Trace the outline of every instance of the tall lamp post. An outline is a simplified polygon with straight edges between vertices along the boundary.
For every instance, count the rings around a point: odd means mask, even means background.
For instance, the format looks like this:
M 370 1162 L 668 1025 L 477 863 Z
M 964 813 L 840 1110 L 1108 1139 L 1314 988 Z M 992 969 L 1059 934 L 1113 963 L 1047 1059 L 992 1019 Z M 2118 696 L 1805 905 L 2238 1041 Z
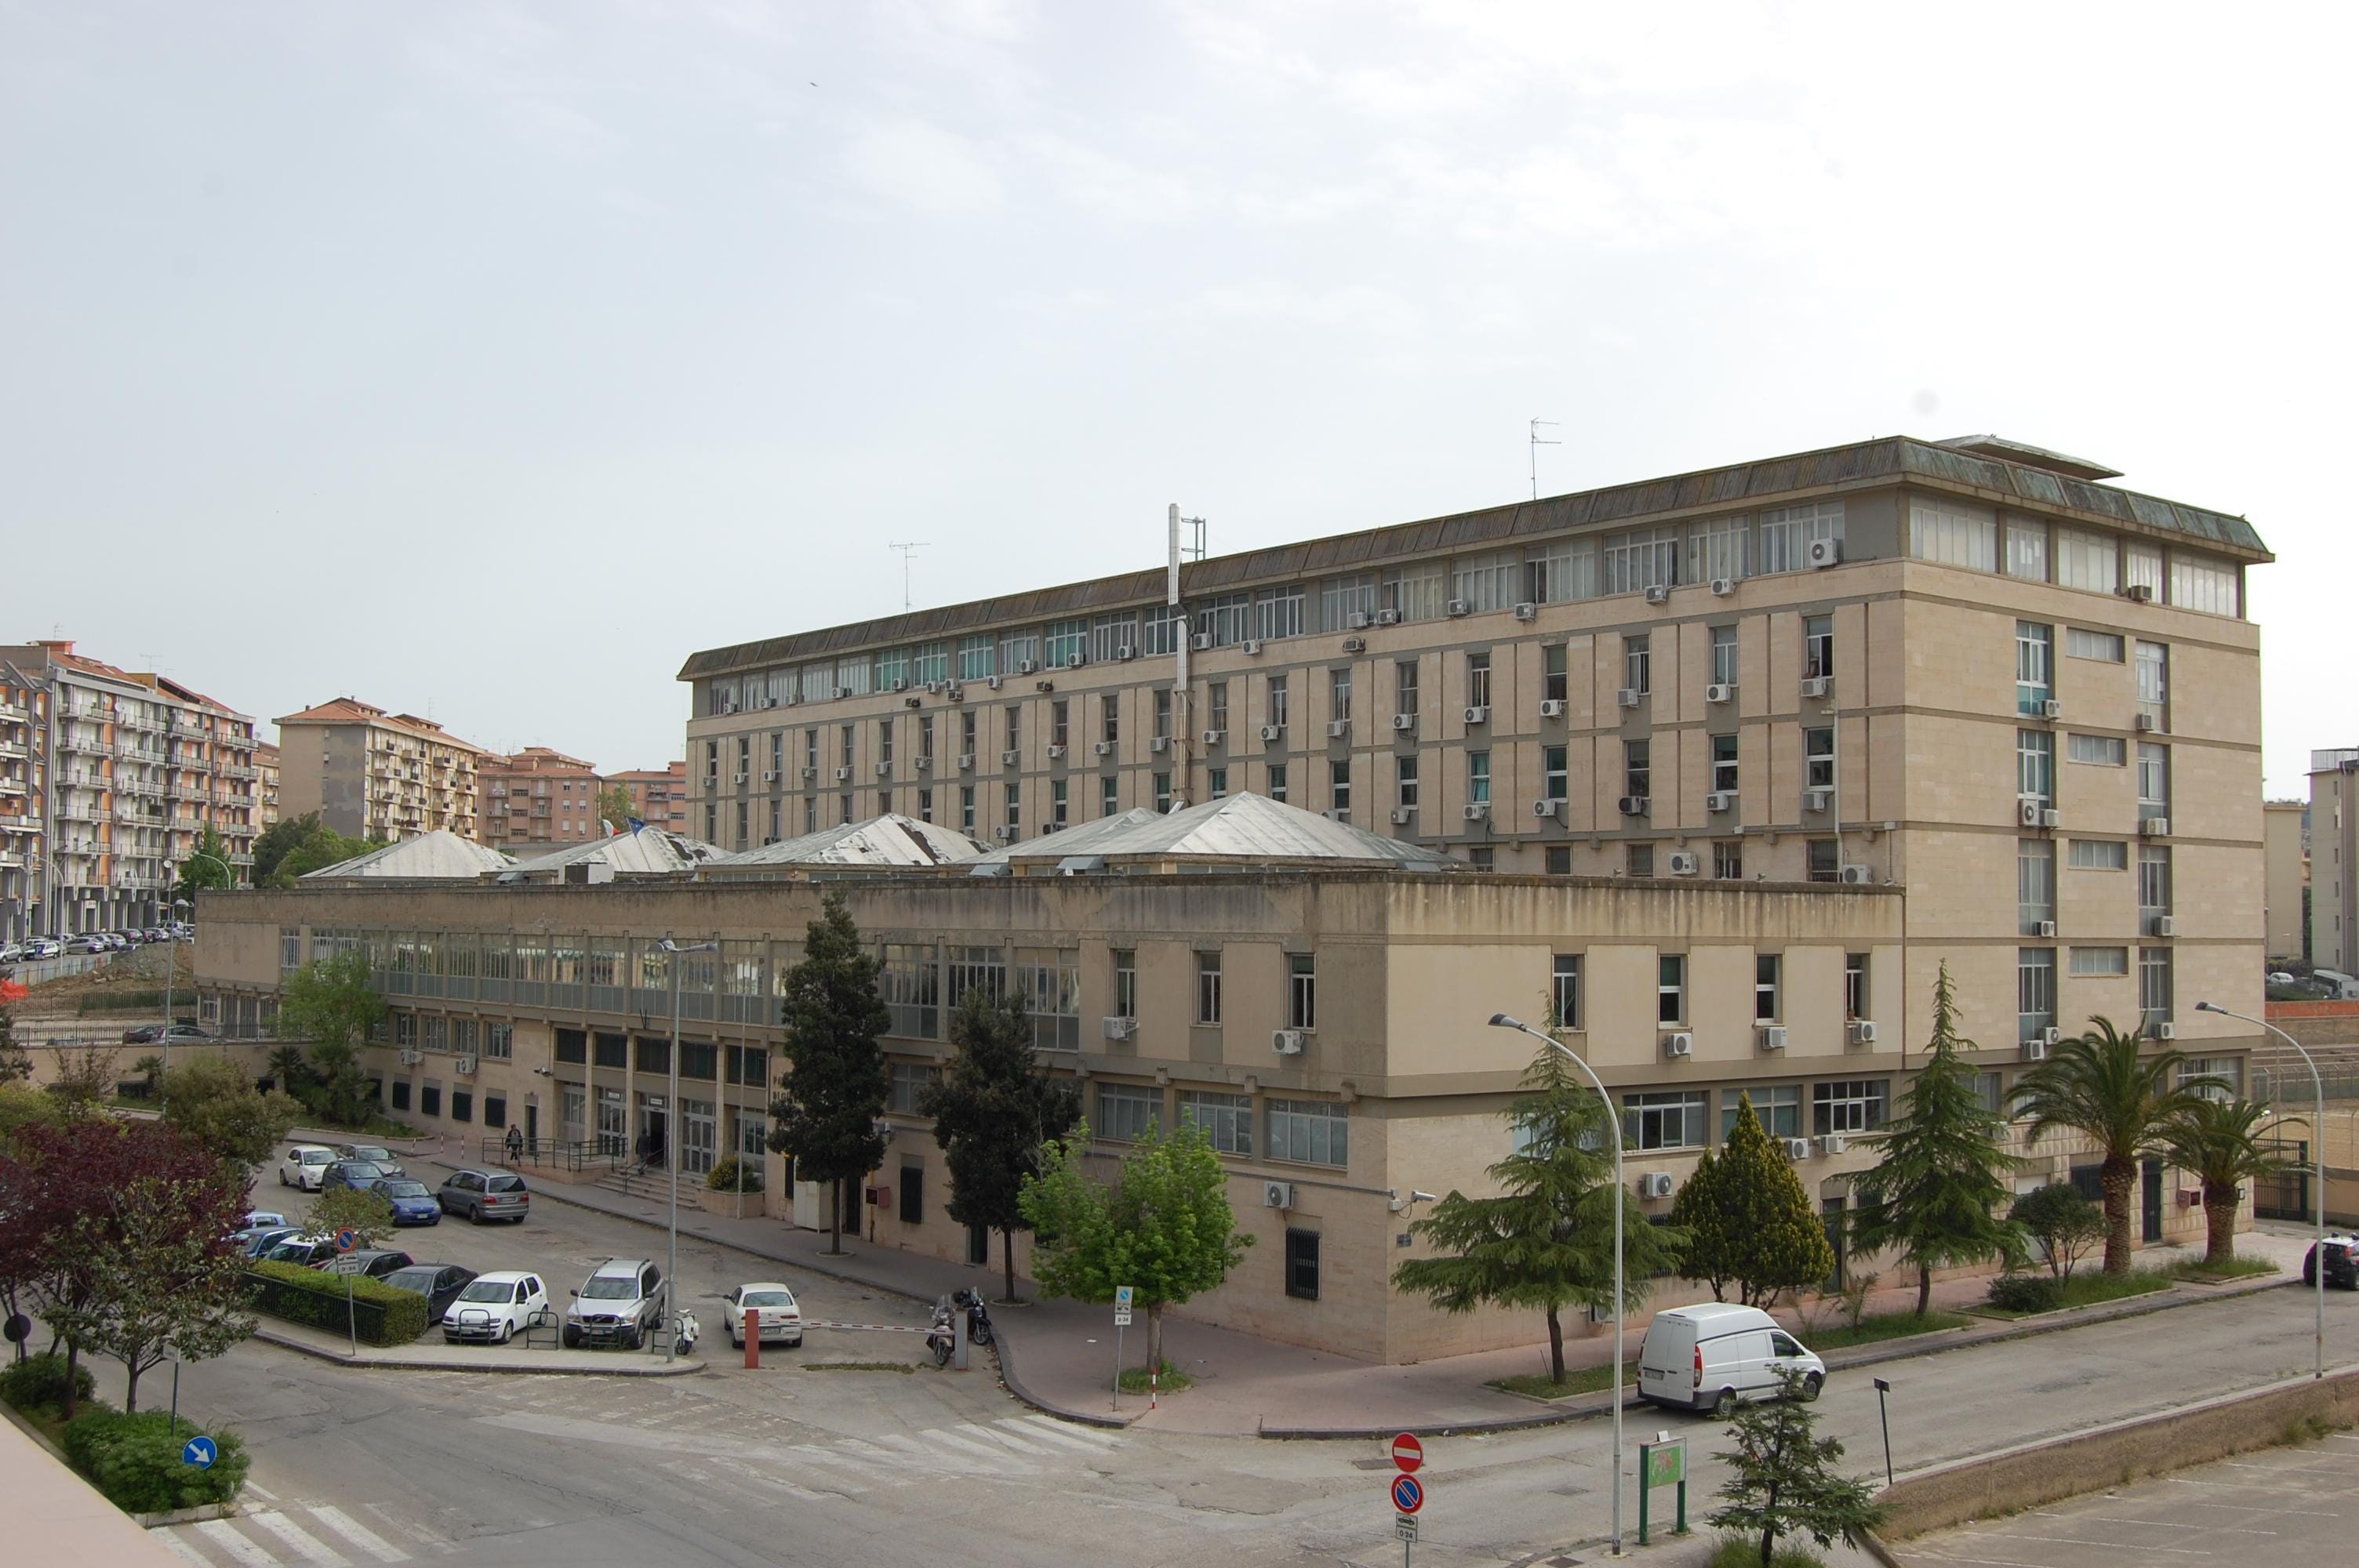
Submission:
M 2312 1054 L 2288 1033 L 2266 1022 L 2207 1001 L 2198 1001 L 2197 1011 L 2221 1014 L 2256 1025 L 2280 1038 L 2299 1054 L 2313 1075 L 2315 1099 L 2312 1147 L 2315 1192 L 2315 1237 L 2312 1254 L 2314 1280 L 2314 1379 L 2323 1379 L 2323 1306 L 2327 1267 L 2324 1249 L 2326 1178 L 2323 1156 L 2324 1099 L 2321 1076 Z
M 167 972 L 161 1032 L 159 1037 L 163 1066 L 158 1080 L 158 1115 L 168 1107 L 170 1032 L 172 1025 L 172 993 L 177 964 L 176 946 L 180 938 L 168 928 L 165 945 Z M 193 907 L 186 901 L 169 899 L 165 906 L 168 917 L 179 909 Z
M 668 955 L 672 1004 L 672 1022 L 668 1059 L 667 1130 L 666 1142 L 669 1182 L 668 1251 L 665 1281 L 665 1358 L 668 1365 L 675 1360 L 679 1338 L 672 1303 L 677 1288 L 677 1251 L 680 1130 L 679 1097 L 680 1005 L 680 957 L 687 955 L 718 951 L 718 941 L 681 945 L 666 936 L 658 945 Z
M 1614 1199 L 1614 1351 L 1611 1409 L 1612 1429 L 1612 1552 L 1617 1557 L 1624 1555 L 1623 1480 L 1624 1323 L 1625 1306 L 1624 1242 L 1624 1155 L 1622 1128 L 1610 1096 L 1589 1063 L 1554 1038 L 1505 1013 L 1494 1013 L 1489 1020 L 1490 1026 L 1514 1030 L 1535 1038 L 1578 1066 L 1598 1093 L 1613 1134 Z

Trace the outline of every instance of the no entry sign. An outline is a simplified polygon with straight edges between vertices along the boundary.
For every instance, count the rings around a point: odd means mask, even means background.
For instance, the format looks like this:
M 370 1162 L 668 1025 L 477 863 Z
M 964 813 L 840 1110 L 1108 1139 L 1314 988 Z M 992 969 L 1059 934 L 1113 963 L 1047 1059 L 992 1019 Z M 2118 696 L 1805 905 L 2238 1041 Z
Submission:
M 1401 1433 L 1392 1440 L 1391 1455 L 1394 1463 L 1398 1470 L 1405 1473 L 1413 1473 L 1420 1467 L 1423 1461 L 1422 1443 L 1412 1433 Z

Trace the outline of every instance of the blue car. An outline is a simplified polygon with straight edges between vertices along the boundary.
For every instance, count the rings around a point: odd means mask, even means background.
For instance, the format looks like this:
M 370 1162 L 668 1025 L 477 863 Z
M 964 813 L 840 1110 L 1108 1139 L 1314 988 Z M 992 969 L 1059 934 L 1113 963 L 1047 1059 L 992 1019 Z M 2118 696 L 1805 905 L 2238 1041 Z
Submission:
M 394 1223 L 397 1225 L 437 1225 L 441 1217 L 441 1209 L 436 1198 L 421 1182 L 405 1179 L 380 1179 L 373 1184 L 372 1190 L 387 1198 L 392 1205 Z

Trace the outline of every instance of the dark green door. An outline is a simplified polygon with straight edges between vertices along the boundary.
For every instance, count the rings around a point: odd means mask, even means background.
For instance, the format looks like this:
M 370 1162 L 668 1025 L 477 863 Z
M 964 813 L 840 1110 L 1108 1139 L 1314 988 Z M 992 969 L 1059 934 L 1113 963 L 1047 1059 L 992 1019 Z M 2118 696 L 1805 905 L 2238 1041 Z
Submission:
M 2164 1162 L 2158 1159 L 2146 1159 L 2142 1165 L 2141 1207 L 2142 1211 L 2142 1241 L 2150 1244 L 2162 1240 L 2164 1195 L 2163 1185 Z

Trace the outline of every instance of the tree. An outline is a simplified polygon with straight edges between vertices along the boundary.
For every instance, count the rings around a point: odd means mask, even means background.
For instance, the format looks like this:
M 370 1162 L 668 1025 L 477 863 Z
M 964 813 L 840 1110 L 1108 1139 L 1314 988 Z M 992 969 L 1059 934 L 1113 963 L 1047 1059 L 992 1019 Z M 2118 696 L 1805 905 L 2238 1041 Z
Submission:
M 599 818 L 615 832 L 627 832 L 630 819 L 639 815 L 628 790 L 621 784 L 609 783 L 598 792 L 596 808 Z
M 1039 1070 L 1035 1059 L 1030 1022 L 1022 997 L 994 998 L 980 987 L 970 987 L 951 1017 L 950 1036 L 953 1050 L 944 1080 L 924 1092 L 919 1109 L 934 1119 L 934 1137 L 944 1152 L 951 1179 L 951 1217 L 962 1224 L 997 1228 L 1003 1238 L 1006 1301 L 1016 1300 L 1012 1237 L 1028 1226 L 1019 1204 L 1024 1182 L 1039 1174 L 1043 1144 L 1064 1136 L 1081 1114 L 1074 1087 Z
M 252 874 L 255 886 L 277 886 L 272 876 L 287 854 L 321 827 L 319 812 L 308 812 L 296 816 L 283 818 L 268 827 L 255 839 Z
M 134 1181 L 103 1209 L 81 1215 L 60 1243 L 82 1255 L 86 1291 L 75 1305 L 49 1313 L 50 1325 L 78 1346 L 116 1357 L 126 1371 L 125 1411 L 136 1411 L 139 1376 L 169 1357 L 196 1361 L 220 1355 L 253 1332 L 254 1321 L 244 1313 L 244 1259 L 224 1238 L 239 1224 L 247 1199 L 244 1172 L 216 1162 L 210 1180 L 189 1181 L 146 1175 Z
M 1525 1074 L 1507 1117 L 1525 1144 L 1486 1172 L 1503 1190 L 1497 1196 L 1470 1197 L 1453 1189 L 1409 1229 L 1433 1245 L 1437 1255 L 1403 1262 L 1393 1272 L 1397 1288 L 1426 1295 L 1444 1313 L 1462 1314 L 1486 1303 L 1542 1313 L 1548 1327 L 1553 1380 L 1565 1379 L 1561 1313 L 1569 1306 L 1614 1309 L 1614 1205 L 1624 1209 L 1625 1313 L 1645 1301 L 1651 1276 L 1672 1268 L 1688 1239 L 1681 1229 L 1652 1226 L 1631 1196 L 1612 1180 L 1609 1112 L 1557 1050 L 1542 1046 Z
M 1744 1304 L 1767 1305 L 1781 1292 L 1828 1279 L 1836 1261 L 1815 1208 L 1782 1145 L 1770 1140 L 1746 1096 L 1741 1096 L 1736 1119 L 1717 1155 L 1700 1162 L 1674 1199 L 1671 1220 L 1685 1235 L 1679 1271 L 1711 1283 L 1718 1300 L 1728 1283 L 1736 1283 Z
M 310 825 L 303 834 L 278 850 L 266 878 L 262 874 L 259 840 L 256 854 L 256 884 L 283 889 L 295 887 L 302 876 L 359 855 L 374 847 L 369 840 L 341 835 L 319 821 L 315 813 L 298 819 Z
M 28 996 L 27 987 L 4 976 L 0 976 L 0 1084 L 27 1081 L 32 1076 L 33 1065 L 28 1055 L 16 1040 L 13 1005 Z
M 375 1189 L 339 1187 L 323 1191 L 304 1218 L 302 1234 L 310 1240 L 332 1239 L 340 1231 L 350 1230 L 355 1234 L 355 1248 L 371 1249 L 395 1233 L 394 1213 L 390 1200 Z
M 1169 1136 L 1150 1123 L 1124 1157 L 1114 1186 L 1094 1181 L 1082 1169 L 1091 1136 L 1085 1119 L 1066 1137 L 1046 1144 L 1040 1174 L 1023 1179 L 1018 1200 L 1020 1214 L 1037 1231 L 1032 1270 L 1043 1293 L 1101 1304 L 1113 1301 L 1116 1286 L 1129 1285 L 1147 1315 L 1147 1367 L 1162 1365 L 1162 1311 L 1220 1285 L 1255 1238 L 1234 1231 L 1225 1170 L 1201 1127 L 1186 1123 Z
M 372 986 L 368 956 L 359 948 L 349 948 L 332 956 L 310 960 L 282 982 L 277 1028 L 281 1036 L 311 1040 L 311 1058 L 323 1081 L 316 1098 L 320 1108 L 333 1119 L 349 1124 L 363 1121 L 372 1108 L 362 1070 L 361 1048 L 385 1013 L 385 1004 Z
M 2195 1096 L 2167 1117 L 2158 1130 L 2157 1141 L 2173 1164 L 2199 1177 L 2207 1225 L 2207 1264 L 2225 1264 L 2234 1259 L 2234 1227 L 2241 1206 L 2242 1184 L 2293 1168 L 2297 1162 L 2260 1138 L 2260 1124 L 2272 1114 L 2269 1108 L 2245 1099 Z
M 115 1065 L 121 1053 L 115 1048 L 95 1042 L 59 1051 L 57 1071 L 47 1087 L 71 1116 L 90 1115 L 114 1096 L 116 1081 Z
M 209 825 L 203 829 L 195 850 L 182 861 L 175 895 L 193 903 L 200 890 L 230 888 L 235 885 L 234 872 L 228 859 L 231 848 L 216 828 Z
M 1719 1491 L 1724 1505 L 1706 1517 L 1713 1526 L 1759 1537 L 1762 1568 L 1770 1568 L 1779 1537 L 1791 1534 L 1807 1535 L 1821 1548 L 1830 1547 L 1837 1536 L 1875 1526 L 1885 1515 L 1867 1483 L 1836 1475 L 1832 1467 L 1845 1451 L 1839 1440 L 1815 1437 L 1816 1411 L 1805 1400 L 1801 1377 L 1790 1372 L 1784 1375 L 1783 1397 L 1765 1403 L 1741 1404 L 1729 1429 L 1737 1447 L 1719 1454 L 1731 1472 Z
M 222 1056 L 198 1056 L 164 1074 L 165 1119 L 200 1146 L 240 1170 L 266 1161 L 298 1119 L 301 1108 L 291 1096 L 276 1090 L 263 1095 L 244 1071 Z
M 1852 1219 L 1854 1240 L 1865 1252 L 1891 1249 L 1918 1273 L 1917 1316 L 1929 1313 L 1932 1271 L 1999 1257 L 2012 1264 L 2023 1255 L 2022 1233 L 1998 1211 L 2011 1200 L 2010 1177 L 2027 1162 L 2007 1150 L 2008 1125 L 2002 1114 L 1982 1107 L 1960 1050 L 1977 1048 L 1959 1037 L 1953 989 L 1944 963 L 1936 974 L 1932 1029 L 1927 1057 L 1903 1096 L 1902 1111 L 1888 1126 L 1862 1139 L 1881 1154 L 1878 1165 L 1856 1180 L 1864 1196 Z
M 2069 1184 L 2050 1184 L 2016 1199 L 2008 1218 L 2030 1239 L 2039 1244 L 2053 1279 L 2067 1284 L 2081 1258 L 2107 1233 L 2103 1212 Z
M 788 1035 L 782 1051 L 789 1066 L 770 1106 L 772 1151 L 791 1153 L 801 1178 L 831 1184 L 831 1253 L 840 1253 L 843 1184 L 873 1171 L 882 1159 L 885 1142 L 876 1124 L 890 1095 L 890 1076 L 877 1040 L 892 1023 L 878 990 L 881 959 L 863 949 L 842 892 L 829 892 L 820 916 L 807 925 L 805 957 L 788 972 L 781 1018 Z
M 2125 1277 L 2132 1268 L 2131 1197 L 2139 1157 L 2158 1150 L 2161 1123 L 2197 1098 L 2196 1090 L 2228 1087 L 2218 1079 L 2207 1077 L 2174 1084 L 2186 1058 L 2175 1047 L 2143 1056 L 2138 1034 L 2122 1034 L 2110 1021 L 2098 1018 L 2088 1032 L 2051 1048 L 2047 1058 L 2020 1077 L 2012 1091 L 2017 1116 L 2028 1119 L 2026 1143 L 2034 1143 L 2051 1127 L 2079 1131 L 2096 1144 L 2102 1155 L 2100 1173 L 2106 1226 L 2104 1272 Z
M 313 1071 L 300 1045 L 283 1044 L 273 1048 L 266 1056 L 266 1067 L 272 1082 L 280 1089 L 292 1096 L 299 1096 L 303 1087 L 312 1082 Z

